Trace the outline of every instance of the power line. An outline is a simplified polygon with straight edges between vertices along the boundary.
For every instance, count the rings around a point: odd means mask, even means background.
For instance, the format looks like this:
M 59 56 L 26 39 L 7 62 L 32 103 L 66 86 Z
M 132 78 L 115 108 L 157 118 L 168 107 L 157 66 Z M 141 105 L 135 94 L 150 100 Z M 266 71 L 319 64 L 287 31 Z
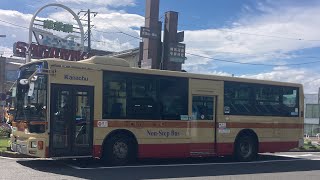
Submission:
M 217 61 L 232 63 L 239 64 L 253 65 L 262 66 L 271 66 L 273 67 L 286 66 L 303 65 L 308 64 L 319 63 L 320 61 L 320 60 L 318 61 L 307 62 L 303 63 L 287 64 L 280 65 L 272 64 L 253 63 L 247 63 L 243 62 L 235 61 L 228 60 L 215 58 L 209 57 L 204 56 L 195 54 L 189 53 L 186 52 L 186 54 L 207 59 L 209 59 Z
M 304 82 L 304 84 L 310 83 L 316 81 L 320 80 L 320 78 L 317 78 Z
M 208 27 L 200 26 L 196 24 L 189 24 L 191 25 L 183 24 L 179 24 L 179 26 L 190 27 L 195 27 L 203 28 L 211 30 L 215 30 L 223 32 L 226 32 L 235 33 L 248 35 L 255 36 L 267 37 L 272 38 L 283 39 L 299 41 L 320 41 L 320 39 L 308 39 L 300 38 L 288 37 L 282 36 L 270 35 L 254 33 L 246 32 L 235 31 L 231 30 L 223 29 L 211 29 Z
M 125 33 L 119 30 L 119 32 L 111 32 L 113 33 L 120 33 L 131 37 L 137 39 L 142 40 L 142 38 L 128 34 L 129 33 Z M 103 33 L 111 33 L 109 32 L 107 32 L 94 29 L 94 31 L 100 32 Z
M 122 31 L 117 27 L 113 25 L 110 23 L 109 24 L 109 25 L 116 29 L 118 31 L 120 31 L 118 32 L 128 36 L 141 40 L 143 39 L 140 37 L 129 34 Z M 98 30 L 95 29 L 95 31 L 105 33 L 109 33 L 107 32 L 106 32 Z
M 6 21 L 2 20 L 0 20 L 0 22 L 3 22 L 14 26 L 26 29 L 30 29 L 29 28 L 19 25 Z
M 268 37 L 272 38 L 285 39 L 291 40 L 304 41 L 320 41 L 320 40 L 313 40 L 309 39 L 297 38 L 288 37 L 280 36 L 269 35 L 261 34 L 251 33 L 245 32 L 241 32 L 229 30 L 220 29 L 216 29 L 214 30 L 229 32 L 241 34 L 243 34 L 257 36 Z
M 112 34 L 121 33 L 118 31 L 106 31 L 96 30 L 96 28 L 93 28 L 93 31 L 104 33 L 108 33 Z
M 95 39 L 94 39 L 91 41 L 102 43 L 109 43 L 107 41 L 103 41 Z M 137 39 L 133 38 L 132 39 L 124 42 L 119 42 L 120 45 L 123 44 L 130 42 Z

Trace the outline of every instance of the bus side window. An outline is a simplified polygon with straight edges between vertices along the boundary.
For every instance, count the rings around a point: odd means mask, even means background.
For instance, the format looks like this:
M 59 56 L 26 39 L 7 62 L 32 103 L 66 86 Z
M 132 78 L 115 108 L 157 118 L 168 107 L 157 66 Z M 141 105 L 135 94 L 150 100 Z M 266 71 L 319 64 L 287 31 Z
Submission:
M 114 103 L 113 105 L 112 103 L 111 117 L 117 118 L 121 117 L 122 108 L 122 104 L 120 103 Z

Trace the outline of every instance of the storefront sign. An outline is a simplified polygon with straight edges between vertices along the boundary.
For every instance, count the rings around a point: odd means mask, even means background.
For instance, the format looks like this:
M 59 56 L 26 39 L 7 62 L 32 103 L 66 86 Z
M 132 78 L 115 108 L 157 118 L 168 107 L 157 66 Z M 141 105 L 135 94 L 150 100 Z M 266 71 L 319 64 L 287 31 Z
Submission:
M 61 22 L 49 20 L 44 20 L 43 24 L 43 28 L 48 29 L 57 30 L 55 31 L 60 31 L 64 32 L 69 33 L 73 32 L 73 25 L 69 24 L 65 24 Z
M 28 43 L 22 43 L 16 42 L 14 49 L 14 54 L 22 57 L 26 57 L 26 62 L 30 62 L 31 58 L 60 58 L 60 59 L 76 61 L 84 58 L 84 54 L 81 52 L 84 52 L 84 32 L 82 24 L 78 16 L 68 7 L 62 4 L 52 3 L 53 4 L 48 4 L 42 7 L 32 16 L 29 27 L 29 34 Z M 74 26 L 68 23 L 64 23 L 56 21 L 50 20 L 41 20 L 36 18 L 41 11 L 49 7 L 61 8 L 69 12 L 77 23 L 79 32 L 74 31 Z M 33 41 L 33 35 L 37 41 L 35 44 Z M 75 38 L 77 38 L 79 42 L 74 42 Z M 30 47 L 26 48 L 26 44 L 30 45 Z M 58 31 L 59 32 L 54 34 L 54 31 Z M 67 33 L 67 35 L 62 35 Z M 37 21 L 37 23 L 34 22 Z
M 80 51 L 65 49 L 53 47 L 51 47 L 43 45 L 31 44 L 30 49 L 31 54 L 31 58 L 35 59 L 52 58 L 58 58 L 66 60 L 74 61 L 78 61 L 86 58 L 88 55 L 87 53 L 83 53 Z M 15 42 L 13 46 L 13 50 L 14 56 L 22 57 L 26 57 L 28 46 L 28 44 L 24 42 Z

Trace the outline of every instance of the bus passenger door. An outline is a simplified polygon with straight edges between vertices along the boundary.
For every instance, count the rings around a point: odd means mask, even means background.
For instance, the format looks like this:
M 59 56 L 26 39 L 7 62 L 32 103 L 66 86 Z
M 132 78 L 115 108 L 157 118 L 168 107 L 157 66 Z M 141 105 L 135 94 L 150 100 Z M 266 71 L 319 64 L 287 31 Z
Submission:
M 56 84 L 51 86 L 51 101 L 50 103 L 51 107 L 50 118 L 51 116 L 50 129 L 50 156 L 53 157 L 82 156 L 90 156 L 92 153 L 92 142 L 93 134 L 92 136 L 93 124 L 93 87 L 85 86 L 57 85 Z
M 216 124 L 219 112 L 218 110 L 222 110 L 219 106 L 221 100 L 222 94 L 221 94 L 223 86 L 222 87 L 222 82 L 218 81 L 198 80 L 190 79 L 190 87 L 189 102 L 193 102 L 189 106 L 189 116 L 191 116 L 192 121 L 189 121 L 190 139 L 190 150 L 191 156 L 213 156 L 216 152 Z

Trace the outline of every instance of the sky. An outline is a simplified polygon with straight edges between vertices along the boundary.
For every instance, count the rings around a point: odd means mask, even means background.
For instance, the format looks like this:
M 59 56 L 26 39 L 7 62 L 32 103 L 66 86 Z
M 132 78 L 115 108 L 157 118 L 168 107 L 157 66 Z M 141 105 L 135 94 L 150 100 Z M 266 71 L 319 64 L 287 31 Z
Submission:
M 317 15 L 320 11 L 320 0 L 314 0 L 303 1 L 297 0 L 203 0 L 199 1 L 193 0 L 160 0 L 160 8 L 159 19 L 163 22 L 164 12 L 173 11 L 179 12 L 178 31 L 185 31 L 185 39 L 187 59 L 183 67 L 188 72 L 271 80 L 304 84 L 304 93 L 318 93 L 320 85 L 320 30 L 320 19 Z M 92 35 L 92 48 L 116 52 L 137 47 L 140 41 L 139 34 L 139 28 L 144 25 L 145 0 L 31 0 L 0 0 L 0 35 L 6 34 L 6 38 L 0 38 L 0 53 L 6 56 L 12 55 L 12 47 L 14 42 L 21 41 L 27 42 L 28 32 L 27 28 L 33 13 L 43 6 L 49 3 L 60 3 L 69 7 L 76 13 L 80 10 L 90 9 L 99 13 L 92 21 L 93 26 Z M 39 14 L 39 18 L 47 18 L 65 22 L 75 22 L 67 12 L 60 8 L 47 8 Z

